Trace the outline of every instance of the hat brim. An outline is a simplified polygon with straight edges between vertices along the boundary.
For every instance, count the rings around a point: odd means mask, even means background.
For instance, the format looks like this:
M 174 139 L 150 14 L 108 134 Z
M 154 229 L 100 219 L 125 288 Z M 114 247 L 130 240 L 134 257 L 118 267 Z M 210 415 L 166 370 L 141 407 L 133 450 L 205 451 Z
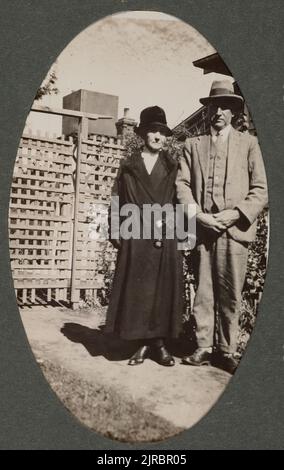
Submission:
M 202 98 L 199 100 L 201 104 L 205 105 L 205 106 L 213 102 L 227 100 L 235 107 L 240 108 L 243 106 L 244 102 L 243 98 L 239 95 L 231 94 L 219 94 L 219 95 L 208 97 Z
M 170 128 L 166 125 L 162 123 L 157 122 L 153 122 L 140 126 L 142 125 L 137 126 L 134 128 L 134 132 L 141 137 L 145 132 L 149 132 L 151 130 L 156 130 L 160 131 L 168 137 L 173 135 L 173 133 Z

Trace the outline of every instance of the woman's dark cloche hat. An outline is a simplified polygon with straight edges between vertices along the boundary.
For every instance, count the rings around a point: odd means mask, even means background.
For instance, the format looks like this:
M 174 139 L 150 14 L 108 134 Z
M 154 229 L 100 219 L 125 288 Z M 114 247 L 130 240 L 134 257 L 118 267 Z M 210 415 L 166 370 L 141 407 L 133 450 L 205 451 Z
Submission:
M 227 100 L 235 107 L 241 109 L 243 106 L 244 101 L 242 96 L 235 94 L 233 85 L 230 81 L 226 80 L 213 81 L 210 92 L 209 97 L 201 98 L 200 100 L 201 104 L 206 105 L 210 103 L 214 103 L 214 101 L 221 100 Z
M 141 132 L 146 132 L 149 130 L 156 129 L 164 132 L 166 136 L 171 136 L 172 132 L 167 125 L 166 116 L 164 110 L 158 106 L 154 106 L 143 109 L 140 115 L 140 125 L 134 128 L 135 133 L 141 136 Z

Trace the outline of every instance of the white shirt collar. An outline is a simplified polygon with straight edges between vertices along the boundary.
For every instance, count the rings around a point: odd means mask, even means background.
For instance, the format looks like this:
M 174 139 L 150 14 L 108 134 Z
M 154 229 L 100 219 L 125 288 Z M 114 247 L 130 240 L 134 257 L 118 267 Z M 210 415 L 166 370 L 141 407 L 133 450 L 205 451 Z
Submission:
M 211 125 L 211 134 L 213 142 L 215 142 L 217 138 L 217 133 L 221 136 L 222 140 L 222 141 L 226 141 L 228 138 L 230 132 L 232 128 L 231 123 L 224 128 L 222 130 L 218 131 L 214 128 Z

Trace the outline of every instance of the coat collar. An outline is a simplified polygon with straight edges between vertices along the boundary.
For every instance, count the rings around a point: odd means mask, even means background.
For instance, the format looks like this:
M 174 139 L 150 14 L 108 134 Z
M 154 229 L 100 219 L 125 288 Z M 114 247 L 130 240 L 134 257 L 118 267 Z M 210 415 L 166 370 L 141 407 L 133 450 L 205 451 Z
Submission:
M 151 201 L 157 202 L 157 198 L 156 189 L 153 185 L 145 167 L 141 154 L 141 150 L 138 150 L 132 154 L 131 157 L 123 162 L 123 168 L 130 172 L 132 174 L 139 180 L 150 197 Z M 177 170 L 178 163 L 166 152 L 162 151 L 159 157 L 161 163 L 166 171 L 167 177 L 171 173 L 175 176 L 174 170 Z M 158 160 L 155 165 L 155 166 L 159 164 Z M 156 168 L 154 166 L 153 170 Z
M 141 156 L 142 150 L 137 149 L 133 153 L 129 158 L 123 161 L 123 167 L 126 168 L 134 170 L 140 168 L 141 162 L 142 162 L 142 158 Z M 176 160 L 167 152 L 163 149 L 159 157 L 167 170 L 169 172 L 177 168 L 178 164 Z

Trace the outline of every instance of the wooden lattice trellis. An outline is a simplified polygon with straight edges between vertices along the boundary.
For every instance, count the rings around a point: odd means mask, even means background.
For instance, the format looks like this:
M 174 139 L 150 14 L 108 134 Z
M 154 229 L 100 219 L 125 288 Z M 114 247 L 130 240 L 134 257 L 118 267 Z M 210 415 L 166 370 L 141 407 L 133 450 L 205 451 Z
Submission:
M 9 218 L 10 244 L 10 256 L 15 288 L 22 303 L 35 303 L 37 291 L 45 290 L 46 301 L 57 300 L 67 300 L 70 284 L 71 254 L 72 212 L 74 193 L 74 186 L 72 176 L 74 166 L 72 141 L 47 137 L 35 136 L 28 132 L 22 136 L 16 159 L 11 190 Z
M 10 258 L 15 289 L 19 303 L 30 304 L 63 300 L 70 302 L 76 307 L 81 298 L 91 297 L 95 298 L 98 289 L 104 286 L 103 273 L 104 263 L 113 268 L 115 253 L 108 241 L 99 241 L 94 234 L 94 226 L 101 216 L 98 212 L 106 211 L 110 201 L 111 187 L 119 165 L 119 160 L 124 150 L 121 142 L 116 139 L 100 136 L 89 139 L 86 132 L 88 119 L 108 118 L 105 116 L 99 116 L 76 111 L 53 109 L 35 106 L 31 110 L 51 114 L 72 116 L 79 119 L 78 134 L 75 139 L 53 138 L 48 136 L 34 135 L 29 131 L 22 136 L 16 159 L 11 190 L 9 217 Z
M 74 256 L 74 269 L 73 273 L 75 281 L 73 285 L 72 302 L 75 307 L 81 297 L 95 298 L 97 290 L 104 287 L 104 277 L 105 265 L 108 265 L 108 270 L 113 269 L 116 255 L 109 242 L 105 240 L 107 236 L 106 224 L 112 186 L 118 169 L 120 160 L 124 152 L 124 148 L 120 140 L 111 137 L 96 135 L 91 138 L 83 139 L 81 143 L 81 158 L 79 186 L 78 223 L 76 233 L 76 248 Z

